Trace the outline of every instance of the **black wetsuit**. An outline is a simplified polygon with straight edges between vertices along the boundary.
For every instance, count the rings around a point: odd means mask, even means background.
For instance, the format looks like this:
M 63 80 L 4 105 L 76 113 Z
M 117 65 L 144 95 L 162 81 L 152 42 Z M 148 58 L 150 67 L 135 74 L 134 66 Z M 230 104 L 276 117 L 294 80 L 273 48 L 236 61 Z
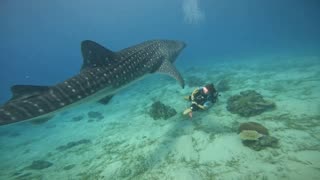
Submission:
M 193 95 L 194 97 L 194 98 L 193 102 L 196 102 L 194 103 L 192 103 L 191 107 L 190 107 L 192 111 L 196 111 L 200 109 L 196 104 L 202 105 L 208 107 L 213 103 L 215 103 L 217 99 L 218 96 L 216 95 L 219 94 L 215 91 L 216 92 L 210 92 L 209 94 L 205 94 L 203 90 L 203 88 L 199 88 L 197 92 Z M 191 96 L 189 96 L 189 100 L 191 101 Z

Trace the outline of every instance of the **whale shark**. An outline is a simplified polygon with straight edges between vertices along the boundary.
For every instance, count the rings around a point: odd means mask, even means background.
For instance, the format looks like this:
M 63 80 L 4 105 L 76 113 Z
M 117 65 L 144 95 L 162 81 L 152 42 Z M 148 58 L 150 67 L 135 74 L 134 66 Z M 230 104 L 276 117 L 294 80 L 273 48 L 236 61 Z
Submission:
M 0 107 L 0 125 L 4 125 L 31 120 L 51 119 L 57 113 L 74 106 L 84 103 L 98 101 L 109 96 L 113 96 L 118 91 L 124 88 L 149 74 L 158 73 L 163 73 L 168 75 L 177 80 L 182 88 L 184 88 L 184 81 L 181 75 L 173 64 L 181 52 L 186 46 L 185 42 L 172 40 L 151 40 L 117 51 L 112 51 L 93 41 L 89 40 L 85 40 L 81 42 L 81 50 L 83 58 L 83 62 L 80 72 L 76 75 L 61 82 L 55 85 L 49 86 L 25 85 L 15 85 L 11 87 L 12 97 Z

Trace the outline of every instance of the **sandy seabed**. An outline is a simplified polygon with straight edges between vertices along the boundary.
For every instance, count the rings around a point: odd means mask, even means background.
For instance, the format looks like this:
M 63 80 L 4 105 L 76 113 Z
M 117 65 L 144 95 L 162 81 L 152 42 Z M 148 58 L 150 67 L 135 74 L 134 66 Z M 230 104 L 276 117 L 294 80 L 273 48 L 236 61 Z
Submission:
M 276 57 L 250 58 L 250 60 L 226 60 L 222 63 L 213 62 L 211 64 L 200 65 L 180 70 L 187 83 L 186 89 L 181 89 L 175 81 L 163 75 L 153 75 L 125 89 L 112 98 L 108 105 L 94 104 L 83 105 L 58 115 L 46 123 L 37 125 L 29 122 L 0 127 L 0 179 L 137 179 L 212 180 L 247 180 L 302 179 L 311 180 L 320 178 L 320 56 L 302 56 L 296 57 L 278 56 Z M 230 86 L 229 90 L 222 92 L 219 100 L 213 107 L 206 112 L 196 112 L 192 120 L 182 116 L 181 112 L 189 105 L 182 97 L 188 95 L 195 87 L 188 86 L 197 82 L 211 82 L 216 83 L 223 79 L 227 80 Z M 226 110 L 227 98 L 245 90 L 254 90 L 263 95 L 265 99 L 270 100 L 276 103 L 276 109 L 253 117 L 245 118 Z M 243 145 L 237 133 L 239 123 L 253 121 L 262 124 L 268 128 L 271 135 L 279 139 L 279 148 L 267 148 L 260 151 L 255 151 Z M 151 104 L 156 101 L 160 101 L 176 109 L 178 114 L 166 120 L 154 120 L 148 114 Z M 36 168 L 31 168 L 31 163 L 37 160 L 41 160 L 50 164 L 43 164 Z M 89 112 L 96 115 L 88 116 Z

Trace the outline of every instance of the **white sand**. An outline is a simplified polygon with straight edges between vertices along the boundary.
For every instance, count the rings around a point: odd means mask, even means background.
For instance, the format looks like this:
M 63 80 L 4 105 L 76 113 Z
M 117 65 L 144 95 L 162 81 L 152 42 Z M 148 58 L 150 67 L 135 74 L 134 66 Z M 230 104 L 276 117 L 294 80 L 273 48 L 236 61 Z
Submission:
M 241 179 L 245 180 L 252 179 L 318 179 L 320 175 L 320 82 L 320 57 L 285 57 L 278 61 L 270 63 L 270 57 L 266 57 L 263 61 L 247 61 L 243 63 L 238 62 L 233 64 L 223 63 L 209 66 L 195 67 L 186 74 L 217 82 L 222 76 L 230 79 L 231 90 L 223 93 L 219 102 L 207 112 L 195 113 L 192 121 L 180 114 L 187 106 L 182 97 L 192 91 L 193 87 L 187 87 L 182 90 L 174 80 L 160 75 L 153 76 L 141 81 L 116 95 L 107 106 L 95 104 L 85 105 L 58 116 L 43 125 L 34 125 L 27 123 L 0 127 L 0 148 L 1 152 L 0 161 L 0 179 L 14 179 L 24 174 L 27 179 L 175 179 L 179 180 L 216 179 Z M 232 95 L 248 89 L 253 89 L 264 95 L 266 99 L 274 101 L 278 109 L 253 117 L 245 118 L 231 113 L 226 110 L 227 99 Z M 259 151 L 255 151 L 243 145 L 236 132 L 238 123 L 252 121 L 265 125 L 272 135 L 280 140 L 279 148 L 269 148 Z M 147 114 L 152 102 L 159 100 L 173 107 L 180 113 L 167 120 L 154 120 Z M 35 160 L 47 160 L 54 164 L 50 167 L 40 171 L 23 169 Z M 73 141 L 78 141 L 87 138 L 91 143 L 79 145 L 64 151 L 60 151 L 55 148 Z M 90 110 L 100 112 L 104 115 L 104 120 L 88 122 L 87 114 Z M 85 116 L 81 121 L 72 121 L 72 117 Z M 63 169 L 69 165 L 75 165 L 70 169 Z M 19 171 L 20 175 L 13 175 Z

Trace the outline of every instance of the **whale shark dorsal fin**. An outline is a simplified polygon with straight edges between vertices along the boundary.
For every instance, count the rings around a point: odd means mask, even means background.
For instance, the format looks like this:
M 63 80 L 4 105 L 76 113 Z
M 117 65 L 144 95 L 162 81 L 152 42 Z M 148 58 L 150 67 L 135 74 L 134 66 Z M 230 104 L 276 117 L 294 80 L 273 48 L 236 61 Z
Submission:
M 169 75 L 177 80 L 182 87 L 183 89 L 184 87 L 184 81 L 181 75 L 172 63 L 168 60 L 164 60 L 160 67 L 157 71 L 157 72 Z
M 51 88 L 48 86 L 44 86 L 26 85 L 15 85 L 11 87 L 11 91 L 13 95 L 11 99 L 12 100 L 27 98 L 38 94 L 49 90 Z
M 81 68 L 81 70 L 83 70 L 87 68 L 92 68 L 101 66 L 105 66 L 109 64 L 115 63 L 115 53 L 112 51 L 108 49 L 93 41 L 87 40 L 86 40 L 81 43 L 81 50 L 83 58 L 83 64 Z

